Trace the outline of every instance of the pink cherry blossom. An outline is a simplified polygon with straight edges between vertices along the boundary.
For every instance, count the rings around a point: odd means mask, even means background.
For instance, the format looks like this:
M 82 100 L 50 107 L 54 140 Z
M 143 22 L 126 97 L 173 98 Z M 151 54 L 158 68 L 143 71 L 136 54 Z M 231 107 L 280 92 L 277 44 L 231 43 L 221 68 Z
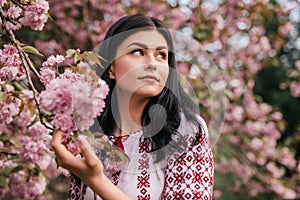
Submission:
M 282 119 L 282 117 L 283 117 L 281 112 L 276 112 L 272 113 L 270 117 L 272 119 L 270 120 L 278 121 Z
M 34 46 L 39 47 L 39 50 L 43 55 L 48 56 L 58 53 L 60 53 L 64 52 L 63 47 L 62 49 L 62 44 L 58 43 L 56 40 L 52 39 L 48 41 L 44 41 L 36 40 L 34 42 Z
M 250 143 L 250 147 L 255 151 L 257 151 L 261 150 L 264 144 L 263 141 L 258 138 L 253 138 Z
M 60 130 L 61 130 L 68 133 L 74 130 L 75 130 L 75 126 L 74 121 L 70 113 L 64 114 L 57 113 L 54 118 L 51 122 L 51 123 L 55 129 Z
M 300 82 L 293 81 L 291 82 L 289 88 L 290 86 L 290 89 L 292 96 L 296 97 L 300 97 Z
M 64 56 L 60 55 L 56 55 L 56 56 L 51 55 L 51 56 L 47 58 L 47 62 L 46 60 L 42 65 L 44 67 L 48 67 L 57 65 L 61 63 L 65 60 Z
M 97 116 L 94 109 L 94 103 L 90 100 L 86 100 L 84 101 L 78 102 L 78 106 L 74 107 L 74 115 L 76 115 L 75 120 L 74 118 L 75 122 L 76 128 L 81 131 L 87 130 L 94 122 L 94 117 Z M 76 103 L 77 105 L 77 102 Z
M 269 162 L 266 166 L 266 167 L 272 174 L 274 178 L 281 178 L 284 174 L 284 170 L 281 168 L 280 170 L 279 166 L 278 168 L 274 162 Z
M 24 79 L 25 75 L 25 70 L 21 62 L 17 49 L 13 45 L 7 45 L 9 44 L 4 45 L 4 50 L 0 49 L 0 55 L 1 55 L 0 59 L 0 63 L 2 63 L 4 67 L 10 67 L 5 69 L 1 68 L 1 77 L 6 77 L 10 79 L 11 78 L 14 80 L 19 80 Z M 12 67 L 14 69 L 8 69 Z
M 72 85 L 70 81 L 66 79 L 54 79 L 47 85 L 46 90 L 41 92 L 40 96 L 41 100 L 41 106 L 45 109 L 56 114 L 64 113 L 66 114 L 70 114 L 72 110 Z
M 253 182 L 249 182 L 247 185 L 248 190 L 249 188 L 249 192 L 251 196 L 256 196 L 261 193 L 266 192 L 264 185 L 262 183 L 251 181 Z
M 0 5 L 1 7 L 5 5 L 4 4 L 8 3 L 7 2 L 6 0 L 0 0 Z
M 66 69 L 63 74 L 61 74 L 58 76 L 62 79 L 65 79 L 71 81 L 69 82 L 73 83 L 80 79 L 81 75 L 72 71 L 73 70 L 67 69 Z
M 11 97 L 8 97 L 6 101 L 7 102 L 0 102 L 1 107 L 0 108 L 0 123 L 4 123 L 8 124 L 12 122 L 13 121 L 13 117 L 18 114 L 20 110 L 21 102 L 19 99 L 15 99 Z
M 294 169 L 296 167 L 297 163 L 296 159 L 295 161 L 294 153 L 290 151 L 290 149 L 286 147 L 283 147 L 281 150 L 278 161 L 285 166 L 291 169 Z
M 8 28 L 14 31 L 20 30 L 19 29 L 23 26 L 18 22 L 13 23 L 9 21 L 8 21 L 6 24 Z
M 292 26 L 291 22 L 288 22 L 286 23 L 279 28 L 279 34 L 283 35 L 281 36 L 287 36 L 290 32 L 291 34 L 291 32 L 293 28 L 293 24 Z
M 36 0 L 35 3 L 25 7 L 24 16 L 19 20 L 24 26 L 28 26 L 34 30 L 39 31 L 41 31 L 44 27 L 44 25 L 48 18 L 47 13 L 49 9 L 49 4 L 47 1 L 43 0 Z
M 20 16 L 22 10 L 21 8 L 14 5 L 10 7 L 9 6 L 9 10 L 8 8 L 6 15 L 7 13 L 7 17 L 12 18 L 16 18 Z
M 0 169 L 4 169 L 8 167 L 9 168 L 13 168 L 17 166 L 17 164 L 10 159 L 9 159 L 3 155 L 0 155 Z
M 233 120 L 240 121 L 242 121 L 244 118 L 244 110 L 241 106 L 238 106 L 234 107 L 231 114 L 232 114 Z
M 91 69 L 90 65 L 86 62 L 79 62 L 77 66 L 78 68 L 81 72 L 82 73 L 87 74 Z
M 48 166 L 50 164 L 51 156 L 48 151 L 49 151 L 48 146 L 45 146 L 45 142 L 41 139 L 42 137 L 39 138 L 39 140 L 33 138 L 29 136 L 25 136 L 21 138 L 22 144 L 23 142 L 23 147 L 19 155 L 20 155 L 20 161 L 24 163 L 29 163 L 38 165 L 41 169 L 45 170 Z
M 295 191 L 290 188 L 286 187 L 277 179 L 269 179 L 268 181 L 271 187 L 278 195 L 284 199 L 296 199 L 296 195 Z
M 81 80 L 79 80 L 72 84 L 73 88 L 72 86 L 73 99 L 76 104 L 73 106 L 80 105 L 80 103 L 86 100 L 90 95 L 92 91 L 90 90 L 92 89 L 89 84 L 89 83 L 86 82 Z
M 180 74 L 187 76 L 190 72 L 189 68 L 187 64 L 188 63 L 182 62 L 178 62 L 177 65 L 177 69 Z
M 94 97 L 96 98 L 105 99 L 108 94 L 109 90 L 109 88 L 105 81 L 101 80 L 103 79 L 98 79 L 98 82 L 97 87 L 94 91 Z
M 19 73 L 19 71 L 17 67 L 12 67 L 14 66 L 10 67 L 7 66 L 3 67 L 0 69 L 0 80 L 3 81 L 10 81 L 15 80 L 17 76 Z
M 40 80 L 43 84 L 45 86 L 46 86 L 56 77 L 55 73 L 57 73 L 52 69 L 47 67 L 43 67 L 40 72 L 41 77 Z
M 66 145 L 67 149 L 75 155 L 79 154 L 81 152 L 80 145 L 81 143 L 77 140 L 73 142 L 67 142 Z
M 27 105 L 24 106 L 25 109 L 16 116 L 14 118 L 13 122 L 14 126 L 15 126 L 21 129 L 26 127 L 28 126 L 34 121 L 35 117 L 36 116 L 32 116 L 32 113 Z
M 11 191 L 10 191 L 13 197 L 18 197 L 24 199 L 32 199 L 37 198 L 45 191 L 46 185 L 46 178 L 43 176 L 32 176 L 34 175 L 29 176 L 29 174 L 24 171 L 19 171 L 19 172 L 12 174 L 9 180 L 9 187 Z
M 48 135 L 51 131 L 45 127 L 45 126 L 40 123 L 42 122 L 37 122 L 35 123 L 31 126 L 28 128 L 28 132 L 29 136 L 31 136 L 33 138 L 44 138 L 42 137 Z

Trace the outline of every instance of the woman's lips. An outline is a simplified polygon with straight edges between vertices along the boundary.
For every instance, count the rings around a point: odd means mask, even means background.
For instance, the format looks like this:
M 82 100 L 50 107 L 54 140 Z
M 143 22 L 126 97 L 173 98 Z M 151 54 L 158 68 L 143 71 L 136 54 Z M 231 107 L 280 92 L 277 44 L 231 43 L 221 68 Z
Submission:
M 149 80 L 153 80 L 159 82 L 160 81 L 158 77 L 154 75 L 147 75 L 137 78 L 140 80 L 146 80 L 144 79 Z

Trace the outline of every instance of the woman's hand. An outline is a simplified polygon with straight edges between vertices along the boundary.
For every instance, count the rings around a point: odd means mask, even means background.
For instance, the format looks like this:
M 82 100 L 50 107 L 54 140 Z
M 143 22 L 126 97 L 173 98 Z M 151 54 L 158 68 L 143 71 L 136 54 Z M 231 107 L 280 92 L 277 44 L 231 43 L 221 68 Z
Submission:
M 58 165 L 62 167 L 67 169 L 87 184 L 91 181 L 98 178 L 103 175 L 103 165 L 101 161 L 100 161 L 92 150 L 88 142 L 84 140 L 80 140 L 81 144 L 80 145 L 81 153 L 82 157 L 76 156 L 71 153 L 62 143 L 62 139 L 63 131 L 55 131 L 52 138 L 51 145 L 56 154 L 56 158 Z
M 86 184 L 103 199 L 126 200 L 130 199 L 125 193 L 120 190 L 104 175 L 103 170 L 103 164 L 94 153 L 91 148 L 87 141 L 81 139 L 81 153 L 82 157 L 77 157 L 72 154 L 62 143 L 62 137 L 63 131 L 55 131 L 51 143 L 52 147 L 55 151 L 57 162 L 60 166 L 67 169 L 79 178 Z

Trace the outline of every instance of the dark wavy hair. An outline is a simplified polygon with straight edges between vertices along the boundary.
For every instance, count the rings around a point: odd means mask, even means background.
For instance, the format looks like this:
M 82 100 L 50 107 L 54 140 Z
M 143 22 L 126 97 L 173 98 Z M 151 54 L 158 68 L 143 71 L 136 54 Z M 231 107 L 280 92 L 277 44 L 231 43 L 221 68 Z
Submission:
M 144 110 L 142 115 L 141 122 L 144 134 L 140 142 L 149 142 L 151 146 L 150 151 L 153 152 L 162 148 L 171 143 L 173 135 L 178 134 L 178 128 L 182 119 L 182 112 L 187 120 L 191 122 L 198 127 L 199 135 L 201 134 L 201 124 L 197 118 L 198 110 L 199 109 L 192 101 L 185 92 L 179 82 L 176 67 L 175 56 L 173 43 L 171 35 L 168 29 L 164 23 L 158 19 L 146 16 L 142 14 L 135 14 L 131 15 L 128 15 L 120 19 L 110 27 L 100 47 L 99 54 L 106 60 L 102 60 L 103 68 L 98 68 L 98 74 L 109 86 L 110 92 L 105 100 L 106 106 L 103 112 L 98 118 L 99 123 L 102 130 L 106 135 L 112 135 L 113 130 L 117 125 L 114 113 L 113 112 L 118 109 L 117 104 L 116 97 L 113 93 L 116 84 L 115 80 L 109 78 L 109 69 L 111 64 L 115 58 L 116 50 L 123 40 L 132 34 L 142 30 L 156 30 L 164 37 L 168 45 L 168 53 L 169 75 L 165 86 L 160 94 L 151 98 Z M 158 160 L 162 159 L 163 154 L 158 155 Z

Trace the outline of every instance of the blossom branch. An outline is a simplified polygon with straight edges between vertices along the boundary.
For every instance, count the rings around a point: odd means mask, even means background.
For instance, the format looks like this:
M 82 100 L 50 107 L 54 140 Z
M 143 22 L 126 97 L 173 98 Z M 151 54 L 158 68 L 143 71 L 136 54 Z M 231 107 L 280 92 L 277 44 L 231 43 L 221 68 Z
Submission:
M 93 46 L 97 46 L 96 45 L 92 39 L 92 35 L 91 31 L 89 27 L 90 22 L 89 19 L 89 14 L 88 16 L 89 11 L 88 6 L 89 0 L 84 0 L 82 5 L 83 7 L 83 22 L 86 29 L 87 33 L 89 37 L 89 39 Z
M 39 92 L 37 90 L 34 85 L 31 77 L 30 72 L 33 71 L 35 75 L 39 78 L 41 78 L 40 77 L 39 73 L 38 73 L 30 60 L 30 59 L 26 53 L 20 46 L 16 39 L 14 34 L 10 28 L 7 25 L 4 13 L 2 7 L 0 7 L 0 14 L 2 21 L 3 24 L 2 24 L 10 39 L 13 43 L 17 49 L 18 51 L 25 70 L 28 81 L 28 83 L 30 87 L 33 92 L 34 98 L 35 103 L 36 103 L 39 114 L 40 120 L 43 125 L 47 128 L 53 130 L 53 128 L 46 124 L 43 119 L 45 114 L 41 111 L 39 102 L 38 97 Z
M 25 9 L 22 3 L 18 1 L 14 0 L 10 0 L 15 4 L 18 5 L 22 10 L 26 10 Z

